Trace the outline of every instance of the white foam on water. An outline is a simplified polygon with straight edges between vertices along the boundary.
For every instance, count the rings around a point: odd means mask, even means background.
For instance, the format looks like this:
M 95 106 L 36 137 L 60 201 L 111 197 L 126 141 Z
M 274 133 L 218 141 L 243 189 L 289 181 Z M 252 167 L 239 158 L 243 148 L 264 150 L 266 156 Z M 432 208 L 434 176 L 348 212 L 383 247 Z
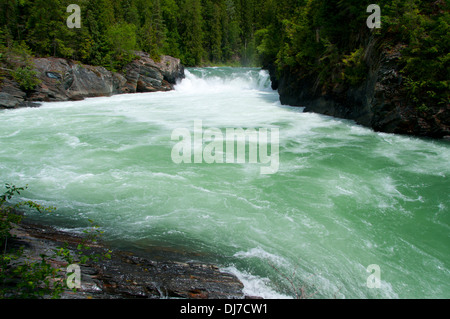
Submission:
M 270 286 L 271 284 L 269 278 L 264 278 L 247 273 L 248 272 L 238 270 L 235 266 L 232 266 L 221 269 L 221 271 L 235 275 L 239 280 L 243 283 L 244 287 L 243 291 L 246 296 L 254 297 L 258 297 L 266 299 L 293 299 L 293 297 L 277 292 Z
M 350 122 L 310 113 L 302 113 L 303 109 L 281 106 L 277 92 L 271 90 L 268 72 L 256 69 L 207 68 L 187 70 L 186 77 L 172 92 L 124 95 L 73 102 L 45 103 L 39 108 L 0 111 L 0 180 L 21 186 L 29 183 L 29 190 L 23 194 L 33 200 L 42 200 L 61 209 L 54 215 L 66 219 L 68 226 L 81 227 L 89 216 L 118 238 L 137 242 L 144 237 L 175 241 L 181 235 L 201 247 L 208 247 L 207 254 L 226 250 L 240 265 L 229 268 L 243 280 L 247 294 L 269 298 L 286 298 L 268 278 L 277 274 L 261 271 L 260 266 L 275 265 L 288 276 L 293 265 L 302 260 L 302 269 L 318 269 L 324 274 L 316 280 L 323 296 L 333 296 L 341 285 L 346 284 L 340 296 L 365 298 L 379 295 L 393 297 L 447 296 L 450 274 L 444 249 L 440 246 L 448 237 L 449 183 L 444 179 L 450 175 L 450 147 L 443 143 L 374 132 Z M 260 165 L 175 165 L 171 159 L 171 132 L 177 128 L 186 128 L 193 133 L 195 120 L 203 120 L 203 129 L 214 128 L 280 128 L 280 171 L 272 176 L 260 176 Z M 378 295 L 364 290 L 365 278 L 354 278 L 356 270 L 365 275 L 365 268 L 358 270 L 359 265 L 385 258 L 394 272 L 400 270 L 407 275 L 400 279 L 383 277 L 382 292 Z M 420 267 L 420 281 L 406 276 L 418 271 L 413 267 Z M 222 257 L 220 264 L 229 265 L 229 259 Z M 434 281 L 441 283 L 437 292 L 433 287 Z M 397 239 L 406 238 L 411 247 Z M 185 245 L 185 240 L 173 244 Z M 409 237 L 417 231 L 421 235 Z
M 280 256 L 273 254 L 270 253 L 266 251 L 262 248 L 261 247 L 257 247 L 251 249 L 247 251 L 240 251 L 234 254 L 234 257 L 241 258 L 257 258 L 270 261 L 276 265 L 285 265 L 288 263 L 286 259 Z
M 218 68 L 210 68 L 208 69 L 202 69 L 199 75 L 192 74 L 193 72 L 198 73 L 198 69 L 185 70 L 185 79 L 176 85 L 175 89 L 178 92 L 193 94 L 215 94 L 227 92 L 231 92 L 235 93 L 236 90 L 242 91 L 243 90 L 272 91 L 269 72 L 265 70 L 249 70 L 245 73 L 233 73 L 229 74 L 217 72 Z

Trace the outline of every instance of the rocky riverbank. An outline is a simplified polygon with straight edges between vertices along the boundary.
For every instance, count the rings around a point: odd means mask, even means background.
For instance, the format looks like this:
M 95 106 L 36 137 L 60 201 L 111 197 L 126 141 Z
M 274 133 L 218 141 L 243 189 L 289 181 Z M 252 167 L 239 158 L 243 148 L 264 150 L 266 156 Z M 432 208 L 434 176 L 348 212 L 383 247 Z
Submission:
M 74 292 L 68 289 L 62 294 L 61 299 L 152 299 L 171 298 L 194 299 L 241 299 L 246 298 L 243 292 L 243 285 L 234 275 L 221 272 L 219 268 L 214 265 L 196 262 L 188 262 L 173 260 L 156 261 L 151 258 L 142 255 L 138 256 L 130 252 L 118 250 L 112 250 L 111 259 L 106 259 L 81 266 L 81 288 Z M 9 245 L 24 246 L 24 257 L 38 259 L 41 254 L 49 255 L 50 251 L 67 243 L 70 251 L 75 255 L 76 246 L 82 242 L 82 237 L 74 234 L 59 231 L 49 227 L 25 223 L 15 228 L 13 233 L 16 237 Z M 98 254 L 103 254 L 111 248 L 101 244 L 93 244 L 89 253 Z M 56 267 L 63 268 L 63 262 L 56 260 L 49 260 Z
M 408 97 L 404 89 L 405 82 L 400 71 L 400 60 L 402 56 L 402 43 L 388 49 L 380 50 L 377 41 L 372 37 L 365 46 L 364 59 L 369 68 L 366 78 L 356 85 L 348 87 L 343 84 L 338 84 L 331 87 L 322 87 L 318 85 L 320 74 L 304 75 L 298 70 L 290 69 L 278 70 L 272 65 L 267 66 L 272 78 L 273 88 L 279 91 L 281 104 L 305 107 L 305 112 L 312 112 L 356 121 L 357 123 L 381 132 L 419 136 L 426 137 L 450 139 L 450 107 L 446 105 L 428 105 L 426 110 L 419 109 Z
M 81 100 L 85 98 L 107 96 L 130 93 L 142 93 L 173 90 L 178 79 L 184 78 L 184 68 L 179 59 L 168 56 L 162 56 L 159 62 L 155 62 L 148 54 L 141 52 L 136 52 L 136 59 L 125 67 L 121 72 L 111 72 L 103 67 L 84 65 L 80 62 L 64 59 L 51 57 L 45 58 L 32 58 L 30 63 L 36 73 L 39 84 L 31 91 L 24 90 L 13 78 L 6 68 L 2 68 L 2 80 L 0 84 L 0 108 L 12 108 L 32 106 L 39 106 L 39 102 L 49 102 Z

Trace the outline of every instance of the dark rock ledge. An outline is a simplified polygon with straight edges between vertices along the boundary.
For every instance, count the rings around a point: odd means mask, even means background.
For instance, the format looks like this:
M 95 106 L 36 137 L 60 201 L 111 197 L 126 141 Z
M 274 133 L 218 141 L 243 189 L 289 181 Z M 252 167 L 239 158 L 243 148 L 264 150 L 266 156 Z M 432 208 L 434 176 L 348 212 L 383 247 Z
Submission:
M 215 265 L 191 262 L 161 261 L 156 261 L 124 251 L 113 250 L 111 258 L 81 266 L 81 283 L 82 287 L 75 292 L 68 290 L 62 294 L 61 299 L 157 299 L 170 298 L 193 299 L 244 299 L 243 284 L 233 275 L 221 272 Z M 24 246 L 24 257 L 38 259 L 41 254 L 51 255 L 52 248 L 63 247 L 65 242 L 69 244 L 69 248 L 73 251 L 82 240 L 80 236 L 59 231 L 50 227 L 30 224 L 25 223 L 15 228 L 14 233 L 16 237 L 10 245 Z M 108 251 L 107 246 L 95 244 L 91 246 L 90 253 L 104 253 Z M 65 267 L 62 261 L 51 260 L 52 264 L 59 267 Z
M 320 81 L 320 74 L 306 75 L 296 69 L 286 69 L 278 71 L 274 65 L 266 66 L 271 75 L 273 88 L 279 91 L 281 104 L 305 107 L 305 112 L 313 112 L 330 116 L 352 120 L 359 124 L 380 132 L 399 134 L 450 140 L 450 105 L 428 105 L 429 111 L 419 110 L 405 91 L 405 81 L 400 71 L 402 51 L 406 45 L 399 44 L 392 48 L 379 49 L 381 44 L 376 37 L 370 37 L 365 46 L 364 59 L 368 68 L 367 77 L 358 84 L 349 87 L 343 83 L 324 86 L 319 85 Z

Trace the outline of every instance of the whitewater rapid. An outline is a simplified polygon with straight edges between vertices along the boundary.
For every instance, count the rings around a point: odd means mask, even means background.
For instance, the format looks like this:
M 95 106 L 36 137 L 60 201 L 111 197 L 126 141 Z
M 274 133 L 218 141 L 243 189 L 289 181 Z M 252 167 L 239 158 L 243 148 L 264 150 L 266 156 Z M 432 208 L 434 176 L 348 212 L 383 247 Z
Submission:
M 45 216 L 28 213 L 29 218 L 46 222 L 68 231 L 81 231 L 90 225 L 88 219 L 95 220 L 105 232 L 105 240 L 119 247 L 143 251 L 154 246 L 195 253 L 201 261 L 211 261 L 243 280 L 247 294 L 269 298 L 295 298 L 291 282 L 320 298 L 450 298 L 449 212 L 450 202 L 450 146 L 445 142 L 379 133 L 347 121 L 315 114 L 303 113 L 303 109 L 280 105 L 278 93 L 271 89 L 269 73 L 253 68 L 191 68 L 172 92 L 124 95 L 73 102 L 43 103 L 42 107 L 0 111 L 0 181 L 30 188 L 21 197 L 59 208 L 54 214 Z M 181 129 L 195 137 L 195 121 L 201 121 L 204 129 L 213 128 L 224 134 L 230 128 L 279 130 L 279 170 L 273 175 L 261 175 L 261 163 L 194 163 L 175 163 L 171 155 L 176 142 L 172 138 L 173 131 Z M 379 288 L 368 288 L 371 264 L 380 266 Z

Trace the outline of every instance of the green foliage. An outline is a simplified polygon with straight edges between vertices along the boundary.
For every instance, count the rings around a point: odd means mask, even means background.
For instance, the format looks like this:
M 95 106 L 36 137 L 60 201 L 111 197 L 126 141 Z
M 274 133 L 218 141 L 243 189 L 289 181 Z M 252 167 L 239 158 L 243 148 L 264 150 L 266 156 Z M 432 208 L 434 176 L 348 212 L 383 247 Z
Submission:
M 32 69 L 28 66 L 24 66 L 26 67 L 18 67 L 17 69 L 12 71 L 11 74 L 15 81 L 19 84 L 22 89 L 26 91 L 29 91 L 33 90 L 36 86 L 40 84 L 40 81 L 38 77 L 38 73 Z
M 344 70 L 342 76 L 343 74 L 344 81 L 348 82 L 351 86 L 355 86 L 359 84 L 366 79 L 367 72 L 368 70 L 366 65 L 363 59 L 364 48 L 360 46 L 360 48 L 356 50 L 349 55 L 345 55 L 342 61 L 344 66 Z
M 77 0 L 24 0 L 18 1 L 0 0 L 0 46 L 10 47 L 23 41 L 32 49 L 33 55 L 44 56 L 54 56 L 79 60 L 86 64 L 101 65 L 111 69 L 119 69 L 130 59 L 134 50 L 142 50 L 149 53 L 156 61 L 163 53 L 181 58 L 185 65 L 222 64 L 240 62 L 244 65 L 253 65 L 259 62 L 255 39 L 256 30 L 263 28 L 271 13 L 263 0 L 100 0 L 93 1 Z M 70 14 L 65 9 L 71 3 L 80 5 L 82 25 L 81 29 L 69 29 L 66 24 L 66 20 Z M 276 6 L 276 1 L 270 1 L 270 6 Z M 264 11 L 264 17 L 258 14 Z
M 54 278 L 58 272 L 46 262 L 46 256 L 41 256 L 41 261 L 34 261 L 27 259 L 23 256 L 23 249 L 11 251 L 7 249 L 8 240 L 12 238 L 11 231 L 15 225 L 20 223 L 24 217 L 17 213 L 17 210 L 22 207 L 28 207 L 36 210 L 40 212 L 46 211 L 50 211 L 54 208 L 45 208 L 38 204 L 32 201 L 20 202 L 14 205 L 8 205 L 9 201 L 15 196 L 21 194 L 26 188 L 5 184 L 6 191 L 0 197 L 0 244 L 3 249 L 3 253 L 0 259 L 0 298 L 6 298 L 10 297 L 19 298 L 34 298 L 41 297 L 46 294 L 58 294 L 62 289 L 57 280 L 52 283 L 50 278 Z
M 20 196 L 20 192 L 24 190 L 24 188 L 17 188 L 9 184 L 4 185 L 6 189 L 5 193 L 0 196 L 0 244 L 2 248 L 4 244 L 11 236 L 10 231 L 14 224 L 21 223 L 22 217 L 14 213 L 14 207 L 6 207 L 6 204 L 14 195 L 19 194 Z
M 448 35 L 450 32 L 450 15 L 448 10 L 438 13 L 430 15 L 424 14 L 425 8 L 418 8 L 405 14 L 402 20 L 407 24 L 408 30 L 403 30 L 404 37 L 408 36 L 406 40 L 407 46 L 403 52 L 402 62 L 404 63 L 404 67 L 402 71 L 406 79 L 406 88 L 410 96 L 420 110 L 427 111 L 426 105 L 434 105 L 445 106 L 450 103 L 449 86 L 449 64 L 450 41 Z
M 28 46 L 23 42 L 19 43 L 15 43 L 9 47 L 0 47 L 0 62 L 3 67 L 3 71 L 7 70 L 9 74 L 20 86 L 24 91 L 30 91 L 40 84 L 40 81 L 38 77 L 38 73 L 33 70 L 32 53 Z
M 377 4 L 381 6 L 382 28 L 377 30 L 369 30 L 366 25 L 366 20 L 369 15 L 365 10 L 372 1 L 348 0 L 305 0 L 301 1 L 291 0 L 280 0 L 275 3 L 267 0 L 265 7 L 272 13 L 266 15 L 262 10 L 266 24 L 255 33 L 258 51 L 264 65 L 273 64 L 280 70 L 294 71 L 299 77 L 311 75 L 319 79 L 320 84 L 325 87 L 331 87 L 337 84 L 344 84 L 348 86 L 358 86 L 366 77 L 370 63 L 365 57 L 369 40 L 378 42 L 377 48 L 388 49 L 401 44 L 403 48 L 400 53 L 400 71 L 404 79 L 403 85 L 405 91 L 421 112 L 427 112 L 436 107 L 444 107 L 449 105 L 449 51 L 450 15 L 447 1 L 438 1 L 431 3 L 420 0 L 380 0 Z
M 43 298 L 48 296 L 54 299 L 59 298 L 61 294 L 65 289 L 64 284 L 64 277 L 61 273 L 61 269 L 56 268 L 52 266 L 45 255 L 40 255 L 40 260 L 35 261 L 25 257 L 22 248 L 14 253 L 4 254 L 0 260 L 0 268 L 2 271 L 0 274 L 0 281 L 2 284 L 0 287 L 0 298 L 31 299 Z
M 110 53 L 111 61 L 109 65 L 109 69 L 116 70 L 120 69 L 127 64 L 133 60 L 134 60 L 135 56 L 133 53 L 137 46 L 136 35 L 136 28 L 134 25 L 126 23 L 120 23 L 112 26 L 108 29 L 106 35 L 112 49 L 112 52 Z
M 90 253 L 91 245 L 97 243 L 103 232 L 90 220 L 91 228 L 85 232 L 85 236 L 73 254 L 73 249 L 69 249 L 67 244 L 54 250 L 50 255 L 42 254 L 37 258 L 25 256 L 23 247 L 17 249 L 8 246 L 8 241 L 13 237 L 12 230 L 16 225 L 20 224 L 24 217 L 17 212 L 25 207 L 36 210 L 40 213 L 51 212 L 56 208 L 52 207 L 45 207 L 32 201 L 26 201 L 12 204 L 11 200 L 16 196 L 21 194 L 28 187 L 17 187 L 6 183 L 5 191 L 0 197 L 0 245 L 3 251 L 0 257 L 0 299 L 9 298 L 19 299 L 54 298 L 59 298 L 66 288 L 64 268 L 73 263 L 84 264 L 90 261 L 99 261 L 100 259 L 111 258 L 110 251 L 104 254 L 96 254 Z M 55 263 L 54 260 L 62 260 L 66 264 Z
M 417 0 L 397 1 L 385 1 L 384 8 L 383 22 L 387 33 L 386 46 L 393 46 L 397 43 L 403 44 L 401 61 L 402 65 L 401 72 L 405 79 L 404 84 L 406 92 L 415 105 L 418 111 L 426 113 L 437 107 L 444 107 L 450 104 L 449 87 L 449 59 L 450 41 L 448 35 L 450 31 L 449 1 L 439 1 L 431 3 Z
M 192 66 L 201 64 L 203 57 L 203 36 L 202 25 L 203 23 L 201 1 L 199 0 L 186 0 L 182 9 L 183 14 L 182 17 L 183 22 L 182 27 L 182 38 L 184 50 L 183 49 L 184 60 L 187 66 Z
M 19 66 L 23 67 L 27 66 L 32 67 L 32 53 L 31 49 L 23 41 L 19 43 L 17 42 L 12 45 L 8 47 L 3 47 L 1 50 L 3 57 L 4 62 L 8 68 L 13 68 Z
M 16 213 L 21 207 L 26 207 L 37 210 L 39 213 L 46 212 L 51 212 L 55 209 L 52 207 L 46 208 L 32 201 L 26 201 L 20 202 L 14 205 L 8 205 L 9 201 L 15 196 L 19 195 L 28 188 L 26 187 L 17 187 L 13 185 L 7 183 L 5 186 L 5 191 L 0 197 L 0 245 L 3 246 L 6 241 L 11 237 L 10 230 L 13 228 L 14 224 L 19 224 L 22 220 L 22 216 Z
M 119 70 L 134 58 L 133 50 L 147 51 L 156 61 L 164 53 L 180 58 L 186 66 L 209 65 L 274 65 L 280 70 L 292 70 L 301 76 L 315 75 L 323 87 L 330 87 L 340 83 L 349 86 L 358 85 L 365 77 L 369 66 L 364 56 L 370 39 L 377 39 L 380 48 L 394 47 L 400 43 L 404 45 L 401 54 L 401 72 L 404 77 L 405 91 L 417 105 L 445 105 L 449 103 L 448 87 L 450 19 L 448 1 L 398 0 L 380 0 L 376 3 L 381 7 L 382 29 L 370 30 L 366 27 L 367 6 L 373 2 L 369 0 L 148 0 L 98 0 L 94 1 L 76 0 L 24 0 L 18 1 L 0 0 L 0 59 L 5 60 L 8 50 L 28 47 L 33 55 L 49 55 L 75 59 L 87 64 L 101 65 L 113 70 Z M 81 6 L 82 29 L 69 29 L 66 25 L 67 14 L 65 9 L 71 2 Z M 20 69 L 17 75 L 26 87 L 33 88 L 32 74 L 26 69 Z M 22 63 L 20 67 L 31 66 Z
M 164 7 L 162 8 L 159 0 L 154 0 L 151 8 L 146 7 L 142 19 L 144 21 L 139 31 L 139 41 L 141 49 L 149 53 L 152 58 L 159 61 L 160 55 L 165 54 L 164 50 L 167 49 L 168 30 L 162 14 L 171 14 Z M 174 41 L 178 33 L 171 33 L 170 41 L 176 46 L 178 38 Z M 177 10 L 176 5 L 171 8 L 173 10 Z M 172 15 L 169 19 L 173 19 Z M 174 48 L 175 52 L 176 48 Z

